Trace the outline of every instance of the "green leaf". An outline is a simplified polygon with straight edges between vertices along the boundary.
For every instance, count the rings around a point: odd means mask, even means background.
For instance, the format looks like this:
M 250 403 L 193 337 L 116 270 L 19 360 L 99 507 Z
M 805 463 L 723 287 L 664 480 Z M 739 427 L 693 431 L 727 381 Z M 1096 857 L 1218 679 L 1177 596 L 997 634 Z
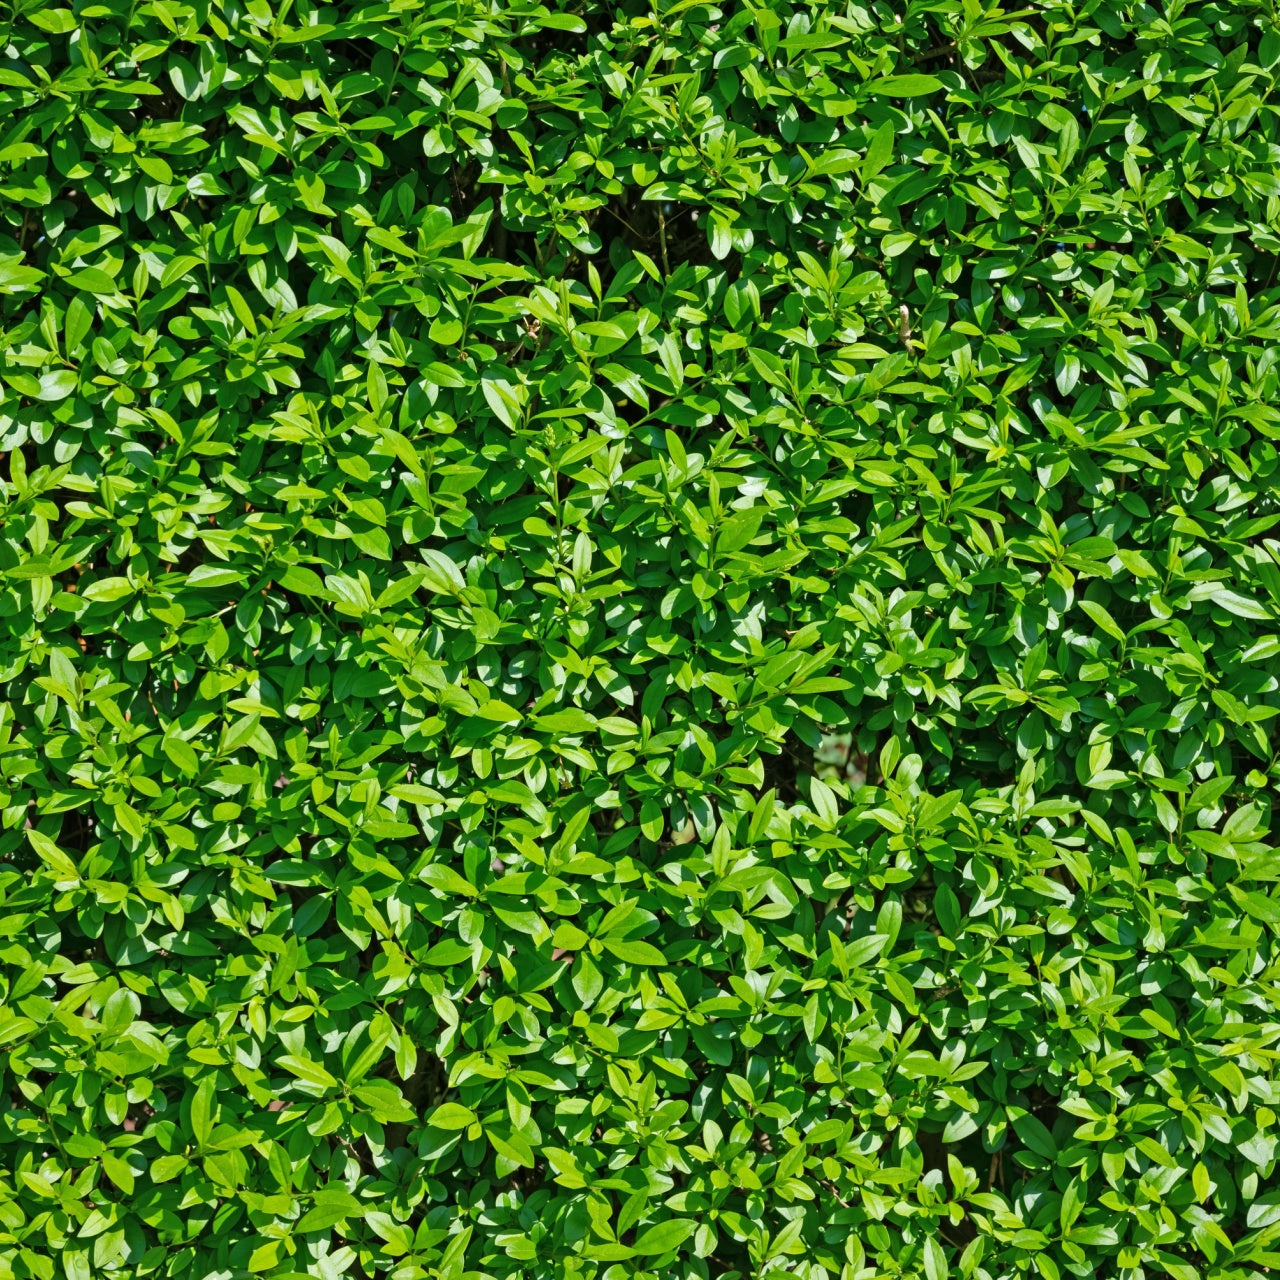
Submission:
M 75 30 L 77 25 L 74 13 L 69 9 L 39 9 L 28 15 L 26 20 L 42 30 L 55 35 L 65 35 Z
M 868 83 L 867 88 L 869 92 L 876 96 L 909 97 L 926 96 L 937 92 L 945 86 L 934 76 L 922 74 L 883 77 Z
M 213 1129 L 213 1119 L 216 1108 L 216 1083 L 213 1076 L 206 1074 L 205 1078 L 197 1086 L 192 1099 L 190 1116 L 191 1130 L 198 1147 L 202 1148 L 207 1145 Z
M 112 993 L 104 1004 L 100 1018 L 104 1032 L 110 1035 L 115 1035 L 126 1030 L 134 1020 L 140 1010 L 137 996 L 127 989 L 121 988 Z
M 281 588 L 298 595 L 322 598 L 329 598 L 321 578 L 312 570 L 300 565 L 288 565 L 276 576 L 276 581 Z
M 638 940 L 613 938 L 603 938 L 603 945 L 615 956 L 626 963 L 649 966 L 661 966 L 667 964 L 666 958 L 661 950 L 651 944 Z
M 428 1117 L 428 1122 L 434 1127 L 447 1130 L 456 1130 L 466 1128 L 475 1122 L 477 1117 L 474 1111 L 457 1103 L 443 1103 L 433 1108 Z
M 131 1196 L 135 1189 L 135 1176 L 133 1171 L 126 1161 L 111 1151 L 103 1151 L 101 1158 L 103 1170 L 112 1183 L 123 1193 L 127 1196 Z
M 1012 1123 L 1014 1130 L 1021 1142 L 1030 1150 L 1051 1160 L 1057 1158 L 1058 1148 L 1050 1132 L 1044 1124 L 1034 1116 L 1026 1113 L 1013 1117 Z
M 57 402 L 65 399 L 74 393 L 77 387 L 77 377 L 74 371 L 64 369 L 51 371 L 42 375 L 39 381 L 39 388 L 35 398 L 47 402 Z
M 63 882 L 74 882 L 80 880 L 80 873 L 76 864 L 55 842 L 35 828 L 29 828 L 26 833 L 27 839 L 38 856 L 58 877 Z
M 530 1144 L 521 1134 L 513 1132 L 504 1132 L 486 1127 L 485 1132 L 489 1142 L 497 1153 L 515 1167 L 534 1168 L 534 1156 Z
M 818 819 L 825 830 L 834 830 L 839 819 L 839 811 L 835 795 L 830 787 L 816 777 L 809 780 L 810 799 Z
M 945 1253 L 935 1238 L 931 1236 L 924 1241 L 924 1263 L 927 1280 L 948 1280 L 949 1270 Z
M 277 1064 L 303 1082 L 316 1088 L 326 1091 L 337 1087 L 339 1081 L 320 1064 L 308 1058 L 297 1055 L 289 1054 L 277 1058 Z
M 633 1247 L 635 1252 L 644 1256 L 655 1256 L 668 1253 L 677 1249 L 693 1234 L 696 1227 L 695 1222 L 689 1219 L 672 1218 L 650 1227 L 638 1234 Z
M 198 773 L 200 768 L 199 759 L 194 749 L 182 739 L 167 735 L 162 740 L 162 745 L 165 753 L 179 771 L 188 776 L 193 776 Z
M 296 1231 L 301 1232 L 326 1231 L 351 1217 L 360 1215 L 362 1211 L 360 1202 L 343 1186 L 332 1183 L 315 1193 L 312 1206 L 296 1224 Z
M 935 910 L 938 921 L 946 935 L 951 938 L 957 937 L 961 929 L 962 914 L 957 896 L 948 884 L 942 883 L 937 886 L 934 897 Z
M 369 1109 L 374 1118 L 381 1123 L 406 1122 L 414 1119 L 417 1115 L 407 1104 L 400 1092 L 390 1081 L 374 1080 L 354 1086 L 351 1094 Z
M 420 570 L 423 583 L 430 591 L 440 594 L 459 595 L 466 589 L 466 584 L 455 562 L 443 553 L 431 548 L 426 548 L 420 552 L 424 565 Z
M 883 170 L 892 161 L 896 131 L 893 121 L 887 120 L 882 123 L 873 136 L 865 152 L 861 167 L 861 174 L 863 181 L 868 181 Z
M 1217 605 L 1233 616 L 1245 619 L 1263 621 L 1273 620 L 1273 612 L 1256 601 L 1217 582 L 1203 582 L 1195 585 L 1189 593 L 1189 599 L 1196 601 L 1208 600 Z

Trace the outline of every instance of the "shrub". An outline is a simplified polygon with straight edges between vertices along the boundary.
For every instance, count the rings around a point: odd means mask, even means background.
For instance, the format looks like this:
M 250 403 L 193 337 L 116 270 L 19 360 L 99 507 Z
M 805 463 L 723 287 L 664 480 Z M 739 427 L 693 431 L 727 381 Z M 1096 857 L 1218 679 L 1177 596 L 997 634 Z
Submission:
M 441 1277 L 978 1277 L 1260 1278 L 1280 1267 L 1275 1118 L 1280 864 L 1268 839 L 1280 703 L 1278 26 L 1271 6 L 1049 0 L 1014 12 L 972 3 L 520 3 L 26 0 L 9 7 L 0 74 L 4 641 L 0 1277 Z

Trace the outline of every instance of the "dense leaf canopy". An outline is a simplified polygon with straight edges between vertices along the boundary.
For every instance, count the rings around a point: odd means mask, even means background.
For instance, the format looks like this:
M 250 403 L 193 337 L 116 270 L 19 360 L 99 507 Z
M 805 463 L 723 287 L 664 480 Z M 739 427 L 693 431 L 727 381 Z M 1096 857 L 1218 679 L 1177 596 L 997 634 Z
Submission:
M 1270 842 L 1280 704 L 1280 284 L 1280 29 L 1273 4 L 1042 0 L 1014 11 L 972 0 L 565 0 L 9 0 L 0 20 L 0 639 L 0 1280 L 685 1278 L 1250 1280 L 1280 1269 L 1276 1160 L 1280 1023 L 1280 864 Z

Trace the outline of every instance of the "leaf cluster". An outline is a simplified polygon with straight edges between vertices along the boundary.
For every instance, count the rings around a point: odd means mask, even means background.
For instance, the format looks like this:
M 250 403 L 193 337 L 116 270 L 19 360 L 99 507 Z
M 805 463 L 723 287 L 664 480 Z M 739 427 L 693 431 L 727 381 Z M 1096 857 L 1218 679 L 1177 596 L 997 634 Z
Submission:
M 1270 836 L 1280 763 L 1280 285 L 1280 24 L 1255 0 L 1045 0 L 1014 10 L 976 0 L 573 0 L 11 0 L 0 16 L 0 1042 L 0 1279 L 625 1280 L 1136 1279 L 1259 1280 L 1279 1269 L 1280 862 Z

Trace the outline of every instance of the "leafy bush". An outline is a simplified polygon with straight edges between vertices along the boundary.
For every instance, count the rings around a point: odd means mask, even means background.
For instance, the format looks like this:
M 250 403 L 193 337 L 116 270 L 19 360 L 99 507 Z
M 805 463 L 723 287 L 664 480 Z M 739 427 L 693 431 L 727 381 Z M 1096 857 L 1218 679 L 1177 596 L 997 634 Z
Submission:
M 24 0 L 8 8 L 0 80 L 4 636 L 0 1277 L 804 1277 L 1261 1277 L 1277 1269 L 1278 860 L 1269 840 L 1280 688 L 1277 340 L 1280 336 L 1280 35 L 1272 6 L 1051 0 L 1012 13 L 974 3 L 590 3 L 256 0 Z

